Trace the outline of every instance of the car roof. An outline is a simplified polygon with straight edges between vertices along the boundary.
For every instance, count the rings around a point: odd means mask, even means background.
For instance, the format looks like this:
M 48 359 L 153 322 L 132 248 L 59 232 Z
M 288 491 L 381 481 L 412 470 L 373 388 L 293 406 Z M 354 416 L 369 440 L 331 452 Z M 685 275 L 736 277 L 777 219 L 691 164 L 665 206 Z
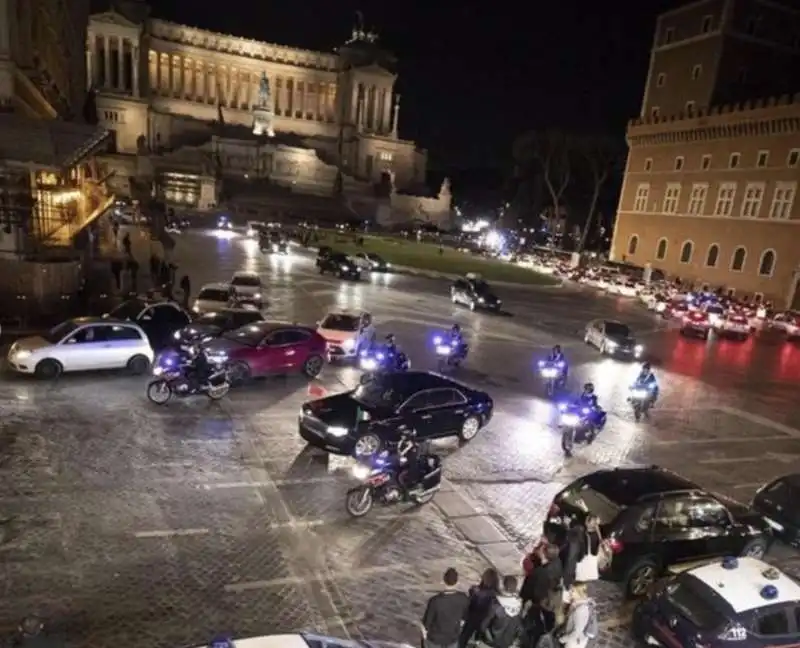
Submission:
M 252 271 L 235 271 L 232 276 L 234 278 L 240 277 L 255 278 L 260 278 L 259 273 Z
M 736 559 L 729 558 L 711 563 L 689 570 L 687 574 L 699 580 L 726 602 L 737 614 L 768 606 L 800 600 L 800 585 L 781 571 L 761 560 L 749 556 Z M 766 595 L 762 592 L 766 586 L 772 586 L 776 592 L 775 596 Z
M 388 374 L 384 378 L 388 380 L 391 386 L 401 391 L 413 392 L 437 388 L 457 388 L 464 391 L 470 392 L 474 392 L 475 390 L 455 380 L 433 372 L 413 371 Z
M 215 282 L 213 283 L 205 284 L 200 287 L 200 291 L 206 290 L 206 289 L 227 290 L 230 288 L 230 284 L 222 282 Z
M 589 474 L 582 478 L 583 482 L 615 503 L 624 506 L 628 506 L 636 503 L 644 497 L 682 491 L 700 490 L 696 484 L 675 473 L 653 466 L 654 467 L 618 468 L 610 470 L 600 470 Z
M 138 325 L 127 320 L 123 320 L 112 318 L 107 318 L 91 316 L 72 318 L 70 321 L 77 326 L 81 326 L 99 324 L 121 325 L 138 327 Z
M 267 320 L 252 323 L 245 326 L 249 328 L 258 327 L 262 332 L 266 333 L 273 330 L 284 328 L 300 329 L 303 330 L 312 331 L 316 330 L 308 326 L 297 323 L 283 321 Z

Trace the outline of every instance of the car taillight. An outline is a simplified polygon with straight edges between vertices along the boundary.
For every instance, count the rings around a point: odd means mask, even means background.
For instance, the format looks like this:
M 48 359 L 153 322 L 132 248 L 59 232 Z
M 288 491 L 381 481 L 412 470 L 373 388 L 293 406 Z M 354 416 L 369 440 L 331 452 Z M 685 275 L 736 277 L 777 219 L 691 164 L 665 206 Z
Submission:
M 609 538 L 607 541 L 607 546 L 610 551 L 614 554 L 618 554 L 622 552 L 624 548 L 623 542 L 617 538 Z
M 558 505 L 556 503 L 552 503 L 550 508 L 549 511 L 548 515 L 551 516 L 556 516 L 560 513 L 560 509 Z
M 747 323 L 747 319 L 743 317 L 739 316 L 733 318 L 734 323 L 742 324 Z

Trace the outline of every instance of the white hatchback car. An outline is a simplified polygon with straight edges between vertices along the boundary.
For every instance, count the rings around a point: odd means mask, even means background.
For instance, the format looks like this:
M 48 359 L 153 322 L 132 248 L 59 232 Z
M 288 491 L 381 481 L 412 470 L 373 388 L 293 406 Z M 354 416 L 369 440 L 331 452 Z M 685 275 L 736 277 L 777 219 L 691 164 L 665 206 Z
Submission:
M 213 283 L 202 286 L 194 302 L 192 309 L 195 313 L 200 314 L 219 311 L 228 308 L 233 300 L 234 294 L 232 287 L 228 284 L 224 283 Z
M 54 379 L 64 372 L 116 369 L 126 368 L 136 375 L 147 373 L 154 358 L 154 353 L 144 331 L 137 325 L 131 322 L 102 318 L 85 317 L 68 320 L 58 325 L 43 335 L 23 338 L 14 343 L 9 351 L 7 360 L 10 368 L 19 373 L 32 374 L 41 379 Z
M 263 286 L 259 275 L 254 272 L 240 271 L 233 274 L 229 285 L 233 290 L 236 297 L 253 303 L 260 309 L 263 305 Z
M 329 312 L 318 324 L 317 332 L 326 340 L 329 360 L 333 361 L 343 359 L 356 357 L 360 350 L 367 348 L 374 343 L 376 336 L 376 331 L 369 313 L 363 312 L 359 314 L 344 312 Z

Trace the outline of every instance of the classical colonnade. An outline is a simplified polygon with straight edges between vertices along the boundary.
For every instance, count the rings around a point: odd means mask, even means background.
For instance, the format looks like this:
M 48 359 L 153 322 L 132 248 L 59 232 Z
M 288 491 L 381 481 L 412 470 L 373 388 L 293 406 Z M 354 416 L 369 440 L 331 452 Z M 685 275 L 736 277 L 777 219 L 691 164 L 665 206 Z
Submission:
M 131 92 L 135 97 L 140 97 L 139 67 L 136 63 L 140 56 L 138 42 L 114 35 L 97 35 L 90 33 L 87 39 L 86 56 L 87 84 L 88 88 L 101 88 L 126 92 Z

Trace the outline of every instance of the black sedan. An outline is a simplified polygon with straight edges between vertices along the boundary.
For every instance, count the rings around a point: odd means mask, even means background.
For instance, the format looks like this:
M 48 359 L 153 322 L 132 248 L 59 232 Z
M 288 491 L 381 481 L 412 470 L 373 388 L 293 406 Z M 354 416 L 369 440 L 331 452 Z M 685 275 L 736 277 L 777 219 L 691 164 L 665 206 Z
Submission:
M 352 391 L 323 398 L 304 404 L 299 419 L 299 434 L 307 443 L 332 453 L 362 457 L 377 453 L 386 446 L 396 442 L 402 429 L 415 428 L 419 440 L 456 436 L 463 441 L 471 441 L 490 420 L 493 412 L 493 402 L 488 394 L 474 390 L 454 380 L 423 371 L 384 375 Z
M 256 322 L 263 321 L 263 316 L 261 312 L 252 308 L 231 308 L 199 315 L 188 325 L 176 331 L 173 336 L 177 346 L 189 345 L 215 338 L 226 332 L 231 331 Z
M 641 358 L 644 352 L 644 346 L 638 343 L 632 330 L 625 324 L 612 320 L 594 320 L 587 325 L 585 333 L 584 340 L 589 345 L 594 346 L 605 355 L 635 359 Z
M 353 259 L 342 253 L 334 253 L 317 259 L 317 266 L 320 274 L 329 273 L 336 275 L 343 279 L 360 280 L 361 276 L 361 270 Z
M 173 301 L 141 298 L 134 298 L 124 302 L 104 316 L 114 319 L 125 320 L 137 323 L 147 335 L 151 345 L 155 350 L 159 350 L 173 343 L 175 332 L 189 324 L 192 318 L 190 314 Z
M 502 302 L 491 289 L 488 283 L 476 275 L 472 274 L 468 274 L 463 278 L 457 279 L 451 286 L 450 293 L 452 303 L 468 306 L 473 311 L 479 309 L 497 312 L 502 308 Z
M 774 535 L 790 545 L 800 548 L 800 473 L 794 473 L 779 478 L 767 484 L 758 490 L 752 502 L 752 507 L 760 513 L 773 530 Z

